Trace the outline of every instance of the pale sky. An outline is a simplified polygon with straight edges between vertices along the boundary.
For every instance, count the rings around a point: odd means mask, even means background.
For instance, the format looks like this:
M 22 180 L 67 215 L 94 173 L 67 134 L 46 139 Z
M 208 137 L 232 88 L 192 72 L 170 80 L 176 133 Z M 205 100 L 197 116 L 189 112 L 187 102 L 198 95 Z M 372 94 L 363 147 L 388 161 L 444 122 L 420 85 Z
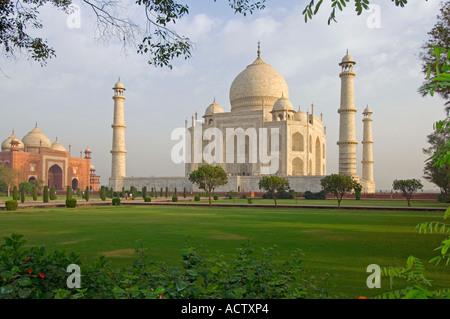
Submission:
M 301 13 L 307 1 L 268 0 L 267 8 L 247 16 L 234 15 L 225 0 L 211 1 L 190 1 L 190 14 L 176 24 L 176 30 L 196 43 L 190 60 L 175 60 L 173 70 L 156 68 L 147 64 L 145 56 L 138 55 L 133 47 L 124 52 L 119 41 L 102 42 L 95 39 L 95 19 L 89 8 L 80 2 L 80 28 L 69 28 L 66 23 L 67 15 L 47 7 L 42 17 L 46 28 L 38 32 L 56 51 L 57 57 L 48 61 L 46 68 L 23 58 L 11 60 L 0 57 L 1 70 L 2 114 L 0 118 L 0 140 L 6 139 L 13 129 L 20 140 L 36 125 L 53 143 L 55 138 L 68 149 L 70 144 L 74 158 L 88 146 L 92 151 L 92 162 L 101 178 L 102 185 L 107 185 L 111 167 L 112 127 L 113 111 L 112 88 L 119 77 L 126 88 L 125 110 L 127 163 L 127 176 L 141 177 L 154 176 L 184 176 L 184 165 L 173 164 L 169 153 L 177 141 L 171 141 L 171 132 L 197 112 L 200 118 L 213 99 L 226 111 L 230 111 L 229 89 L 234 78 L 257 58 L 257 42 L 261 40 L 261 57 L 284 77 L 289 87 L 290 99 L 295 108 L 309 110 L 312 102 L 315 106 L 315 113 L 324 113 L 324 124 L 327 128 L 327 174 L 338 173 L 338 141 L 340 91 L 339 64 L 347 49 L 356 62 L 355 92 L 357 151 L 358 174 L 361 174 L 362 146 L 362 111 L 368 105 L 373 110 L 374 173 L 377 190 L 391 190 L 393 179 L 420 178 L 426 191 L 438 189 L 423 179 L 424 156 L 422 148 L 427 146 L 426 136 L 432 132 L 434 122 L 444 118 L 444 101 L 438 97 L 422 97 L 417 92 L 424 78 L 419 57 L 420 47 L 426 40 L 439 12 L 439 1 L 412 0 L 405 8 L 397 8 L 390 1 L 372 0 L 379 8 L 379 20 L 373 20 L 375 11 L 356 16 L 353 7 L 337 14 L 338 23 L 327 26 L 328 9 L 324 4 L 319 14 L 306 24 Z M 126 14 L 138 20 L 139 9 L 132 7 Z

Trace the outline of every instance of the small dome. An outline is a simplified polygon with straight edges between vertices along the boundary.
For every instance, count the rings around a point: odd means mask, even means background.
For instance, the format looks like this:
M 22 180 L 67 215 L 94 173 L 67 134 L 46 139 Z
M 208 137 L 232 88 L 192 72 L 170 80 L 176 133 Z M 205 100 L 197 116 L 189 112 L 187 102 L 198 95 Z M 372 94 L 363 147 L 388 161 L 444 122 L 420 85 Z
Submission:
M 56 140 L 51 146 L 51 149 L 55 150 L 60 151 L 66 152 L 66 148 L 61 144 L 59 143 L 57 139 Z
M 91 171 L 95 171 L 95 169 L 94 165 L 90 165 L 90 169 Z
M 367 106 L 364 111 L 363 114 L 372 114 L 373 113 L 369 107 Z
M 352 55 L 351 57 L 348 53 L 348 49 L 347 52 L 347 53 L 343 58 L 340 64 L 341 65 L 345 63 L 350 63 L 355 64 L 357 63 L 353 60 Z
M 11 148 L 11 143 L 14 139 L 15 140 L 19 142 L 18 149 L 20 150 L 24 150 L 24 145 L 22 141 L 21 141 L 12 133 L 13 134 L 2 142 L 1 147 L 2 151 L 9 151 Z
M 120 81 L 120 80 L 117 82 L 116 82 L 113 89 L 125 89 L 124 86 Z
M 221 106 L 215 102 L 215 98 L 214 101 L 214 102 L 208 106 L 205 112 L 205 115 L 203 116 L 210 116 L 216 113 L 222 113 L 224 112 Z
M 90 149 L 91 148 L 86 148 L 85 153 L 87 154 L 91 154 L 92 153 Z
M 35 128 L 26 135 L 24 137 L 22 140 L 23 144 L 28 147 L 36 147 L 51 148 L 51 143 L 47 136 L 40 131 L 37 126 Z
M 292 104 L 289 100 L 289 99 L 284 96 L 284 93 L 283 96 L 276 101 L 273 107 L 273 110 L 271 111 L 294 111 Z

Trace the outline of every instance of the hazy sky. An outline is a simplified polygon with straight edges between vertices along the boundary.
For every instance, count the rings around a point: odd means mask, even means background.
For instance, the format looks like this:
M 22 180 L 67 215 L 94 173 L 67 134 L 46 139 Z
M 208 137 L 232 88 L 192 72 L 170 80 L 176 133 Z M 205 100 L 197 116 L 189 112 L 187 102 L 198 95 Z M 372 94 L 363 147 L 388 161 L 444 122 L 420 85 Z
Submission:
M 358 17 L 351 8 L 337 14 L 338 23 L 327 26 L 328 9 L 324 4 L 320 14 L 305 24 L 301 13 L 307 1 L 268 0 L 267 9 L 247 16 L 235 15 L 224 0 L 189 1 L 190 14 L 176 24 L 176 30 L 196 43 L 192 59 L 175 61 L 173 70 L 156 68 L 147 64 L 145 56 L 138 55 L 133 47 L 124 51 L 119 41 L 102 42 L 95 39 L 95 19 L 89 7 L 80 3 L 80 28 L 69 28 L 66 23 L 67 15 L 52 8 L 44 8 L 42 18 L 46 28 L 38 32 L 56 49 L 57 58 L 50 60 L 45 68 L 22 57 L 11 61 L 0 57 L 2 105 L 0 121 L 0 140 L 7 138 L 13 129 L 21 140 L 36 124 L 54 142 L 55 138 L 67 148 L 72 144 L 72 156 L 76 156 L 88 146 L 92 151 L 92 159 L 103 184 L 107 184 L 111 168 L 112 125 L 113 111 L 112 88 L 119 76 L 126 89 L 125 109 L 127 162 L 127 176 L 184 176 L 184 166 L 171 163 L 170 151 L 177 141 L 171 141 L 171 131 L 179 127 L 197 111 L 200 118 L 213 99 L 226 111 L 230 110 L 229 89 L 234 78 L 257 57 L 257 42 L 261 41 L 261 57 L 284 77 L 289 87 L 291 103 L 305 111 L 314 103 L 316 113 L 323 113 L 327 132 L 327 174 L 338 173 L 338 136 L 340 91 L 339 64 L 347 49 L 356 62 L 355 73 L 356 134 L 358 142 L 362 140 L 362 111 L 368 105 L 373 110 L 374 173 L 377 190 L 389 190 L 395 178 L 421 178 L 427 190 L 437 189 L 422 178 L 425 155 L 421 152 L 436 120 L 444 119 L 444 101 L 438 97 L 421 97 L 417 92 L 424 78 L 419 58 L 420 48 L 434 24 L 439 10 L 439 1 L 412 0 L 405 8 L 397 8 L 390 1 L 374 0 L 378 10 L 365 13 Z M 132 6 L 121 10 L 136 20 L 142 17 L 139 8 Z M 362 144 L 357 145 L 358 173 L 361 174 Z

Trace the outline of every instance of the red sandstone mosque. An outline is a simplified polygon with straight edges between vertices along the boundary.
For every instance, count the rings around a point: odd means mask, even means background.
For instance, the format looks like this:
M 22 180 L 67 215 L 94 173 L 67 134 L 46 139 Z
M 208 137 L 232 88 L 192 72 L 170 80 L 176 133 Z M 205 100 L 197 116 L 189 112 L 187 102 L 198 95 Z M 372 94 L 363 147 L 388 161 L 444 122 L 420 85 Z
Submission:
M 80 189 L 83 190 L 87 187 L 93 191 L 98 191 L 100 184 L 100 176 L 96 175 L 94 166 L 91 163 L 91 151 L 88 147 L 84 152 L 84 159 L 80 151 L 80 157 L 71 157 L 69 145 L 69 151 L 61 144 L 57 140 L 52 144 L 47 136 L 40 131 L 36 123 L 36 127 L 27 134 L 21 140 L 16 137 L 13 131 L 11 136 L 2 142 L 0 156 L 0 165 L 9 168 L 15 169 L 21 172 L 21 177 L 17 184 L 24 181 L 41 180 L 50 188 L 54 186 L 56 190 L 65 190 L 68 185 L 74 190 Z

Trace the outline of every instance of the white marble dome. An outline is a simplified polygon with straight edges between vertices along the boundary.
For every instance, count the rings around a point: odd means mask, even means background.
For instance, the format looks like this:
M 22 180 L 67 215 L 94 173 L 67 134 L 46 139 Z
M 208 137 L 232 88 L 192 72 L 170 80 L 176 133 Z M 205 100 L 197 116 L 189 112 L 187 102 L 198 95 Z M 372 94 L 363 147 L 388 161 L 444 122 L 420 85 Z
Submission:
M 23 137 L 22 141 L 23 143 L 27 148 L 32 147 L 36 147 L 51 148 L 51 143 L 47 136 L 41 132 L 37 126 L 33 129 L 33 130 Z
M 66 152 L 66 148 L 61 144 L 59 143 L 57 139 L 56 140 L 51 146 L 51 149 L 55 150 L 60 151 Z
M 204 116 L 210 116 L 217 113 L 222 113 L 224 112 L 221 106 L 215 102 L 215 98 L 214 101 L 214 102 L 208 106 L 205 112 Z
M 273 107 L 273 111 L 294 111 L 292 104 L 289 99 L 284 96 L 284 93 L 283 96 L 276 101 Z
M 283 77 L 271 66 L 263 61 L 258 54 L 258 58 L 237 76 L 231 84 L 229 98 L 230 96 L 231 111 L 261 110 L 263 100 L 265 107 L 272 107 L 282 94 L 284 92 L 285 97 L 289 99 L 289 89 L 287 84 Z

